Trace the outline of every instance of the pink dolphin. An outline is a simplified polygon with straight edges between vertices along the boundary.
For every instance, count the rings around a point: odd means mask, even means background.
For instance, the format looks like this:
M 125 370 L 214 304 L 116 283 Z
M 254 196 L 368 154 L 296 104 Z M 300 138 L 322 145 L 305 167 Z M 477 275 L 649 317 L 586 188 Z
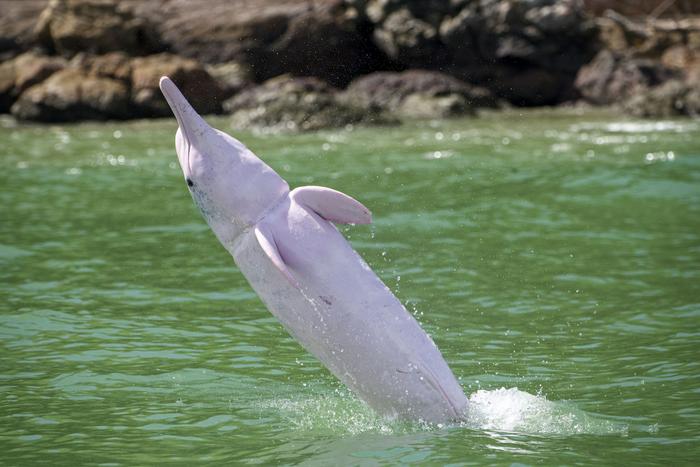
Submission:
M 217 237 L 268 309 L 303 347 L 319 359 L 332 373 L 378 413 L 390 417 L 438 423 L 465 419 L 468 399 L 436 346 L 414 318 L 332 224 L 367 224 L 371 222 L 371 212 L 352 197 L 329 188 L 314 186 L 298 187 L 290 192 L 288 183 L 238 140 L 209 126 L 194 110 L 169 77 L 161 77 L 160 87 L 177 120 L 176 149 L 180 165 L 194 201 Z

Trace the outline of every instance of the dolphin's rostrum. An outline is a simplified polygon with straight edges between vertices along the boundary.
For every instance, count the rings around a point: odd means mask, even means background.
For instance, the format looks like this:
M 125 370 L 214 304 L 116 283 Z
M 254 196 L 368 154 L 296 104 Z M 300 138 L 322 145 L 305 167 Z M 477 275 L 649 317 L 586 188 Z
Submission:
M 355 251 L 333 224 L 367 224 L 371 222 L 371 212 L 354 198 L 329 188 L 314 186 L 299 187 L 291 191 L 283 179 L 238 140 L 209 126 L 195 111 L 170 79 L 162 77 L 160 87 L 177 120 L 176 147 L 178 158 L 193 199 L 217 237 L 266 306 L 300 344 L 319 359 L 332 373 L 377 412 L 386 416 L 437 423 L 464 419 L 467 406 L 467 398 L 436 346 L 412 316 Z

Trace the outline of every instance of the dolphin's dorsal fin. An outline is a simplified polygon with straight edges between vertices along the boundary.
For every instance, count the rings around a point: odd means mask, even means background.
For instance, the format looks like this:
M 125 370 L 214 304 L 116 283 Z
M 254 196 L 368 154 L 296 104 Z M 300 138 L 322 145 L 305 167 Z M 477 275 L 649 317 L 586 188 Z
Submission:
M 276 244 L 273 236 L 269 228 L 263 224 L 258 223 L 254 229 L 255 236 L 264 253 L 266 254 L 273 264 L 295 288 L 301 289 L 300 285 L 287 265 L 281 256 Z
M 304 205 L 315 212 L 320 216 L 329 221 L 342 224 L 370 224 L 372 220 L 371 212 L 362 204 L 353 198 L 341 192 L 329 188 L 317 186 L 305 186 L 296 188 L 290 193 L 290 197 L 300 204 Z

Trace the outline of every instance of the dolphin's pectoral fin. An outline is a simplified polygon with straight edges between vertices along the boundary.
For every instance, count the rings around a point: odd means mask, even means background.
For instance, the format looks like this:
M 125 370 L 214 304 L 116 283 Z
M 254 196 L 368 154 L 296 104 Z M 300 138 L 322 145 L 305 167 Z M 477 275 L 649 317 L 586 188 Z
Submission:
M 290 194 L 293 199 L 309 208 L 325 219 L 335 223 L 369 224 L 372 220 L 371 212 L 362 204 L 353 198 L 343 193 L 329 188 L 317 186 L 305 186 L 294 189 Z
M 295 288 L 301 289 L 300 285 L 281 256 L 273 237 L 272 233 L 265 226 L 258 224 L 254 230 L 255 236 L 262 249 L 274 265 Z

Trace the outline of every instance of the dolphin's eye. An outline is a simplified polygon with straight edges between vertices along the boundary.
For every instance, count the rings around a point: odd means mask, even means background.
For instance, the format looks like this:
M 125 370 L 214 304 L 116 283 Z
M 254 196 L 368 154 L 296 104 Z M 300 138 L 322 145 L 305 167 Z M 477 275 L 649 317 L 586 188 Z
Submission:
M 192 187 L 194 185 L 193 181 L 189 178 L 186 178 L 186 182 L 189 187 Z

